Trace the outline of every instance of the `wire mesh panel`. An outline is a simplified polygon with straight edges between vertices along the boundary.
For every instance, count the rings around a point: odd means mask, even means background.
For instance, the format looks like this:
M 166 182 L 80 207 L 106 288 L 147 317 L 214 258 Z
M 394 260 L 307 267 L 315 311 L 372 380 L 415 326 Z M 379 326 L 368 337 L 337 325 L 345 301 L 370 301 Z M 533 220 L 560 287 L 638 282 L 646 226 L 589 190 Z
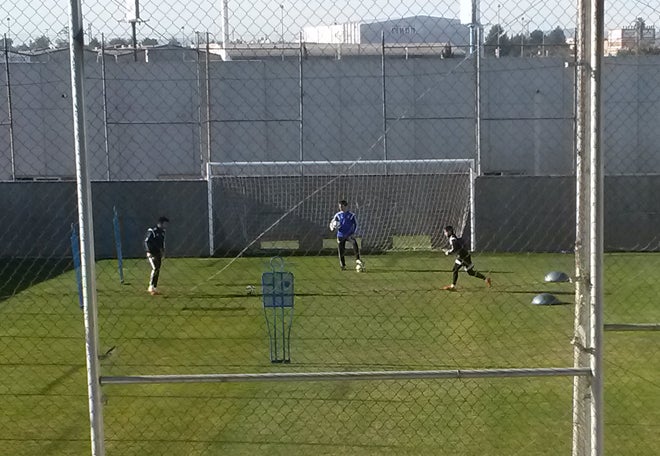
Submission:
M 477 380 L 426 380 L 271 383 L 172 386 L 152 385 L 111 386 L 106 389 L 112 398 L 105 411 L 109 429 L 128 429 L 128 434 L 109 434 L 108 451 L 127 455 L 151 453 L 214 454 L 225 452 L 231 454 L 358 454 L 362 455 L 403 454 L 480 455 L 484 448 L 520 448 L 530 454 L 548 454 L 545 447 L 552 446 L 555 453 L 569 454 L 570 450 L 570 379 L 484 379 Z M 175 421 L 169 420 L 162 411 L 180 410 L 180 417 Z M 200 409 L 213 410 L 212 414 L 200 413 Z M 403 426 L 400 416 L 408 416 Z M 151 399 L 157 393 L 160 401 Z M 123 416 L 121 410 L 131 410 Z
M 611 354 L 607 359 L 608 371 L 605 388 L 613 399 L 607 403 L 608 423 L 608 442 L 612 452 L 623 451 L 637 452 L 657 451 L 659 440 L 648 433 L 649 421 L 657 419 L 652 413 L 635 418 L 647 397 L 652 397 L 650 405 L 656 402 L 658 385 L 652 378 L 652 372 L 657 372 L 660 353 L 657 347 L 660 316 L 654 303 L 657 292 L 653 272 L 656 261 L 654 254 L 658 246 L 657 230 L 649 228 L 657 223 L 653 200 L 641 195 L 653 195 L 657 177 L 657 131 L 652 126 L 658 110 L 657 70 L 660 64 L 657 46 L 658 9 L 648 4 L 640 4 L 630 10 L 618 1 L 609 8 L 617 18 L 616 25 L 609 30 L 609 56 L 606 63 L 604 127 L 607 144 L 605 167 L 606 178 L 605 185 L 606 217 L 613 222 L 605 225 L 605 248 L 615 252 L 605 257 L 606 289 L 605 313 L 606 329 L 605 337 L 606 347 Z M 627 191 L 622 191 L 622 185 L 629 185 Z
M 0 9 L 3 26 L 0 69 L 0 421 L 2 454 L 89 454 L 88 383 L 101 383 L 106 455 L 215 454 L 581 454 L 581 431 L 590 425 L 580 413 L 592 403 L 579 389 L 599 373 L 581 363 L 595 352 L 581 332 L 581 296 L 588 291 L 590 266 L 580 257 L 587 202 L 582 136 L 584 44 L 575 4 L 456 2 L 175 2 L 84 2 L 84 96 L 87 164 L 91 181 L 93 226 L 82 227 L 82 235 L 94 237 L 94 290 L 83 290 L 72 228 L 78 221 L 75 176 L 79 173 L 72 102 L 68 11 L 60 4 L 32 5 L 19 0 Z M 660 453 L 657 424 L 660 314 L 655 306 L 658 244 L 656 203 L 660 105 L 657 6 L 608 3 L 602 79 L 605 210 L 604 273 L 605 447 L 614 454 Z M 273 257 L 296 285 L 287 330 L 290 363 L 273 363 L 262 276 L 272 271 Z M 98 356 L 85 360 L 88 312 L 98 313 Z M 99 364 L 101 378 L 86 379 L 85 364 Z M 533 305 L 536 296 L 552 294 L 554 305 Z M 546 281 L 549 272 L 564 273 L 570 281 Z M 94 305 L 79 309 L 86 292 L 94 295 Z
M 658 133 L 653 124 L 658 113 L 660 93 L 657 88 L 660 59 L 658 54 L 660 13 L 656 5 L 640 3 L 631 8 L 619 1 L 608 5 L 610 16 L 614 18 L 608 30 L 603 88 L 604 92 L 605 190 L 605 248 L 612 253 L 605 256 L 605 350 L 610 354 L 606 359 L 607 373 L 605 391 L 611 397 L 606 406 L 606 441 L 610 452 L 637 452 L 658 451 L 659 440 L 649 432 L 649 419 L 658 421 L 654 413 L 639 412 L 657 403 L 658 384 L 652 378 L 660 366 L 659 332 L 660 314 L 654 302 L 658 286 L 653 278 L 658 246 L 657 221 L 656 205 L 653 200 L 658 173 Z M 652 399 L 644 405 L 647 397 Z

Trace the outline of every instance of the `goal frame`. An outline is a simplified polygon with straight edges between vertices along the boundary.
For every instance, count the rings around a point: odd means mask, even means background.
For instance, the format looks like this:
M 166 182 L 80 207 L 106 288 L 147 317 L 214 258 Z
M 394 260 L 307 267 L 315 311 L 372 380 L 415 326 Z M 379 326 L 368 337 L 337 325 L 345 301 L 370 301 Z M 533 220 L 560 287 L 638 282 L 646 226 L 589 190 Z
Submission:
M 326 161 L 250 161 L 216 162 L 210 161 L 206 163 L 207 200 L 207 219 L 209 256 L 214 256 L 215 252 L 214 229 L 215 229 L 213 217 L 214 211 L 213 178 L 223 176 L 239 176 L 243 177 L 266 176 L 276 176 L 276 174 L 266 174 L 257 171 L 245 173 L 246 169 L 262 170 L 270 167 L 289 170 L 286 176 L 303 176 L 308 175 L 337 176 L 337 169 L 345 168 L 348 176 L 348 171 L 358 166 L 372 172 L 363 172 L 351 171 L 349 175 L 387 175 L 398 168 L 414 165 L 457 165 L 464 164 L 469 183 L 469 200 L 470 250 L 474 251 L 476 247 L 475 185 L 477 173 L 475 171 L 475 159 L 420 159 L 398 160 L 367 160 L 345 161 L 330 160 Z M 212 169 L 221 167 L 229 171 L 224 174 L 214 174 Z M 240 170 L 240 174 L 230 170 Z M 405 174 L 401 172 L 393 172 L 393 174 Z

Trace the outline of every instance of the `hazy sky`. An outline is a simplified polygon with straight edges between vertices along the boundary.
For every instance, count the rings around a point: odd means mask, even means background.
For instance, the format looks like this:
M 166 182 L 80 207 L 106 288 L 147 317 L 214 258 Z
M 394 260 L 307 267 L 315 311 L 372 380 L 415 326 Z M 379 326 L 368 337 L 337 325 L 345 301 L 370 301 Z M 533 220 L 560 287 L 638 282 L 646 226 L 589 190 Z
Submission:
M 460 1 L 414 0 L 308 0 L 243 1 L 229 0 L 230 33 L 232 37 L 250 40 L 262 37 L 278 40 L 283 28 L 285 40 L 293 40 L 304 26 L 421 15 L 460 18 Z M 220 1 L 196 0 L 140 0 L 140 18 L 147 22 L 138 25 L 138 38 L 151 37 L 165 42 L 172 37 L 191 41 L 195 31 L 208 31 L 215 37 L 220 38 Z M 481 1 L 481 20 L 486 32 L 494 23 L 500 23 L 510 35 L 537 29 L 548 31 L 558 26 L 569 29 L 574 28 L 578 1 L 558 0 L 510 0 L 496 1 Z M 27 0 L 5 0 L 0 7 L 2 33 L 10 33 L 16 43 L 22 43 L 44 34 L 53 40 L 65 37 L 68 20 L 68 0 L 44 0 L 40 3 Z M 91 27 L 92 35 L 100 37 L 101 31 L 109 38 L 130 36 L 130 26 L 125 22 L 126 0 L 83 1 L 85 27 Z M 660 0 L 614 0 L 606 2 L 606 29 L 632 25 L 637 17 L 642 17 L 648 25 L 656 27 L 660 36 Z

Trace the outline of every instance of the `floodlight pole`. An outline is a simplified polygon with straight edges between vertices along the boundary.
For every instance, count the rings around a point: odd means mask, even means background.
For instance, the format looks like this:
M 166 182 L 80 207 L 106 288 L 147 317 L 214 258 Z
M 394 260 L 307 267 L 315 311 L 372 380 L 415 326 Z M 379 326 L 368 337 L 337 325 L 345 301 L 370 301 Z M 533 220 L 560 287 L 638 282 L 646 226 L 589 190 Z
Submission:
M 229 43 L 229 19 L 228 0 L 222 0 L 221 14 L 222 34 L 222 41 L 223 59 L 226 59 L 227 46 Z
M 227 49 L 230 43 L 229 15 L 228 0 L 222 0 L 221 13 L 221 49 L 220 53 L 223 61 L 230 61 L 231 57 Z
M 69 41 L 73 126 L 76 163 L 77 191 L 83 299 L 85 329 L 88 394 L 92 456 L 104 456 L 103 413 L 101 399 L 100 373 L 98 341 L 96 283 L 95 278 L 95 256 L 93 235 L 92 194 L 88 166 L 86 144 L 84 91 L 84 33 L 81 4 L 81 0 L 70 0 L 70 16 Z

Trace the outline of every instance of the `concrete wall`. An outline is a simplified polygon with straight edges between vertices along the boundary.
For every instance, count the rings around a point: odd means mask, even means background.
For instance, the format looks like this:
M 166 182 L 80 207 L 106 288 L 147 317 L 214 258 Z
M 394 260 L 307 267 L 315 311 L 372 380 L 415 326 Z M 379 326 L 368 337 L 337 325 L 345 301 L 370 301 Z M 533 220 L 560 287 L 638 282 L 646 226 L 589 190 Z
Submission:
M 95 246 L 97 258 L 115 258 L 115 244 L 113 230 L 113 206 L 119 211 L 122 231 L 122 250 L 125 257 L 140 257 L 144 255 L 143 242 L 147 228 L 154 225 L 159 216 L 166 215 L 171 221 L 167 245 L 168 256 L 202 256 L 208 253 L 207 194 L 205 182 L 96 182 L 92 185 Z M 0 183 L 0 212 L 3 222 L 0 226 L 0 257 L 30 257 L 57 258 L 71 256 L 70 236 L 72 224 L 78 222 L 76 187 L 74 182 L 17 182 L 13 183 Z
M 477 250 L 484 251 L 527 252 L 544 252 L 573 251 L 575 235 L 575 179 L 570 177 L 547 177 L 500 176 L 479 178 L 477 182 L 475 199 Z
M 366 57 L 347 60 L 309 60 L 304 66 L 304 120 L 303 159 L 308 160 L 405 159 L 436 158 L 462 158 L 474 156 L 474 87 L 469 64 L 456 68 L 457 60 L 423 59 L 392 59 L 387 62 L 387 155 L 383 145 L 383 116 L 381 63 L 379 59 Z M 563 69 L 563 62 L 552 61 L 555 71 L 524 68 L 527 78 L 512 86 L 505 64 L 494 61 L 493 80 L 484 86 L 484 172 L 565 174 L 572 172 L 572 74 Z M 300 159 L 299 140 L 299 87 L 291 75 L 298 73 L 297 62 L 282 63 L 246 61 L 214 69 L 213 78 L 212 118 L 217 120 L 214 126 L 213 161 L 273 160 L 296 160 Z M 521 69 L 515 66 L 510 70 L 520 75 Z
M 569 177 L 492 176 L 479 178 L 476 183 L 476 222 L 477 250 L 515 253 L 573 251 L 575 231 L 575 182 Z M 115 257 L 111 208 L 116 205 L 121 219 L 123 252 L 126 257 L 142 257 L 145 232 L 161 214 L 171 218 L 167 248 L 169 256 L 205 256 L 208 252 L 208 236 L 207 187 L 205 181 L 170 182 L 169 181 L 93 183 L 94 229 L 97 258 Z M 70 256 L 70 224 L 77 222 L 75 184 L 65 182 L 17 182 L 0 184 L 0 213 L 5 215 L 0 226 L 0 257 L 31 257 L 58 258 Z M 610 251 L 660 251 L 660 213 L 657 209 L 656 195 L 660 193 L 660 176 L 610 176 L 605 179 L 605 250 Z M 217 202 L 218 212 L 214 214 L 216 226 L 216 243 L 220 252 L 235 252 L 244 248 L 253 239 L 243 234 L 259 232 L 265 227 L 264 220 L 272 215 L 250 197 L 242 202 L 235 196 Z M 294 215 L 268 234 L 266 240 L 291 239 L 291 227 L 305 235 L 299 239 L 302 249 L 317 253 L 323 237 L 328 235 L 326 227 L 309 222 L 309 217 Z M 356 211 L 370 236 L 376 237 L 384 222 L 368 206 Z M 334 211 L 323 205 L 321 217 L 326 217 Z M 241 208 L 252 208 L 241 216 Z M 373 240 L 365 240 L 367 246 Z
M 515 252 L 556 251 L 573 251 L 575 235 L 575 180 L 571 177 L 545 177 L 501 176 L 478 178 L 476 188 L 476 226 L 478 250 Z M 660 251 L 660 213 L 655 195 L 660 194 L 660 175 L 646 176 L 607 176 L 604 183 L 604 247 L 606 251 Z
M 61 183 L 34 182 L 28 183 L 17 182 L 15 183 L 0 183 L 0 212 L 2 219 L 0 226 L 0 257 L 25 257 L 58 258 L 71 256 L 70 236 L 72 223 L 77 223 L 76 192 L 75 183 Z
M 647 59 L 631 57 L 623 59 L 616 58 L 604 59 L 607 71 L 604 75 L 603 111 L 604 117 L 603 139 L 606 153 L 605 167 L 606 173 L 656 173 L 660 168 L 660 130 L 659 126 L 660 112 L 660 55 Z
M 101 65 L 90 56 L 87 65 L 87 131 L 93 179 L 146 180 L 166 177 L 200 175 L 207 152 L 207 126 L 211 131 L 211 156 L 214 161 L 297 160 L 348 160 L 384 158 L 381 61 L 378 57 L 359 56 L 337 60 L 308 58 L 303 65 L 303 141 L 300 149 L 300 88 L 298 60 L 211 62 L 210 119 L 206 114 L 205 66 L 180 53 L 179 57 L 151 62 L 107 62 L 107 110 L 108 152 L 106 156 Z M 482 171 L 493 174 L 570 175 L 573 171 L 573 143 L 574 69 L 564 67 L 564 60 L 551 58 L 486 58 L 482 65 Z M 386 62 L 387 158 L 474 158 L 474 98 L 472 61 L 459 59 L 389 57 Z M 11 65 L 16 165 L 18 177 L 74 176 L 69 70 L 66 59 L 53 59 L 46 62 Z M 610 174 L 660 173 L 660 130 L 656 127 L 660 112 L 660 56 L 606 58 L 604 70 L 604 149 L 606 171 Z M 0 101 L 0 180 L 11 179 L 6 100 Z

